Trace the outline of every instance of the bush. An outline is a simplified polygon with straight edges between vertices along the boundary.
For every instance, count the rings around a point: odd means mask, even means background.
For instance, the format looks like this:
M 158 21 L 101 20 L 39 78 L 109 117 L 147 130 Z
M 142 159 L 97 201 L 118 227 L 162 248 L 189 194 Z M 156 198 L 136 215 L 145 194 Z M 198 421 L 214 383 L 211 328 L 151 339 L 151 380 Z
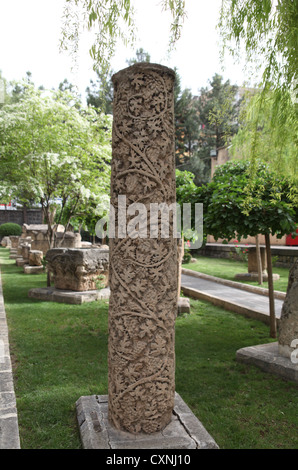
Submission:
M 0 226 L 0 237 L 9 236 L 13 235 L 20 236 L 22 232 L 22 230 L 21 226 L 15 223 L 5 223 L 1 225 Z

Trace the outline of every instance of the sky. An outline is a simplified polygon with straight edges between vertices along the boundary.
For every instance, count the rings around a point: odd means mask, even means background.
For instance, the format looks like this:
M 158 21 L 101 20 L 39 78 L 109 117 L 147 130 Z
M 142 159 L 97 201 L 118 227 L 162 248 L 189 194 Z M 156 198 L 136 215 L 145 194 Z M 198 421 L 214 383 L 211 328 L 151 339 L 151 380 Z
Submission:
M 61 22 L 64 0 L 0 0 L 0 69 L 7 80 L 21 80 L 29 70 L 36 86 L 43 85 L 46 89 L 55 88 L 66 78 L 77 86 L 83 98 L 85 98 L 85 89 L 95 77 L 92 61 L 88 51 L 91 45 L 90 34 L 85 34 L 82 39 L 76 73 L 72 69 L 71 57 L 65 52 L 59 53 L 59 42 L 61 38 Z M 136 20 L 139 38 L 134 49 L 126 48 L 119 43 L 111 65 L 114 73 L 128 66 L 126 60 L 135 57 L 135 49 L 141 47 L 150 54 L 151 62 L 159 63 L 172 68 L 176 67 L 181 80 L 182 88 L 190 88 L 195 96 L 201 87 L 206 87 L 215 73 L 219 73 L 233 84 L 242 85 L 247 79 L 243 72 L 243 66 L 234 64 L 231 58 L 226 57 L 223 70 L 220 60 L 219 32 L 215 29 L 218 22 L 221 0 L 186 0 L 187 17 L 184 23 L 181 37 L 174 51 L 167 58 L 170 19 L 168 14 L 161 12 L 160 0 L 133 0 L 137 11 Z

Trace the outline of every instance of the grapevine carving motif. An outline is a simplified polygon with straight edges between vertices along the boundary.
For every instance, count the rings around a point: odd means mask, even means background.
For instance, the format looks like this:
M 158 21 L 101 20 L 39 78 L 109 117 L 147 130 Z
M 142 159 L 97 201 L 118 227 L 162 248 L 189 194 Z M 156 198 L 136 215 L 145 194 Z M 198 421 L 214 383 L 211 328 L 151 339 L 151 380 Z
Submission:
M 173 93 L 174 71 L 155 64 L 137 64 L 114 75 L 113 146 L 111 189 L 111 203 L 115 209 L 116 237 L 110 240 L 110 287 L 111 291 L 109 311 L 109 417 L 116 428 L 135 433 L 153 433 L 162 429 L 170 422 L 174 404 L 175 380 L 174 327 L 177 308 L 177 244 L 173 235 L 173 225 L 170 224 L 169 238 L 162 238 L 159 231 L 157 238 L 149 238 L 149 215 L 147 219 L 147 238 L 117 238 L 118 195 L 125 195 L 127 208 L 130 204 L 139 202 L 145 205 L 148 215 L 150 203 L 175 203 L 174 131 Z M 127 215 L 127 223 L 134 217 Z

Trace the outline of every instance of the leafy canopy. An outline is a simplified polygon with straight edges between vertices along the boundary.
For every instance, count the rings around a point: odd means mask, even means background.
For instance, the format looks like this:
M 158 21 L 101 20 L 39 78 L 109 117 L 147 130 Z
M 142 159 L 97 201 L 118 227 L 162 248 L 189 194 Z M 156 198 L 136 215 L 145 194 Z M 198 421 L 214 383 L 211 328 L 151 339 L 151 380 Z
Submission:
M 109 67 L 110 61 L 114 54 L 117 43 L 120 40 L 126 45 L 134 46 L 137 34 L 137 26 L 135 22 L 135 12 L 131 0 L 65 0 L 62 33 L 60 45 L 61 50 L 68 50 L 75 60 L 78 52 L 80 37 L 83 28 L 95 31 L 95 36 L 94 41 L 89 51 L 93 61 L 94 70 L 108 71 Z M 169 47 L 173 46 L 180 37 L 182 25 L 185 15 L 185 0 L 161 0 L 161 10 L 170 12 L 172 16 L 172 20 L 170 32 Z
M 223 51 L 227 48 L 233 55 L 242 54 L 241 46 L 244 45 L 247 57 L 247 61 L 252 62 L 254 66 L 258 65 L 262 67 L 264 81 L 273 83 L 277 87 L 283 83 L 289 87 L 297 80 L 298 66 L 297 44 L 298 30 L 298 0 L 223 0 L 221 9 L 219 27 L 223 41 Z M 294 83 L 297 91 L 298 83 Z
M 101 196 L 109 192 L 111 148 L 111 118 L 98 113 L 90 107 L 81 109 L 71 93 L 60 91 L 44 92 L 36 89 L 31 85 L 27 85 L 25 93 L 17 103 L 4 105 L 0 111 L 0 171 L 2 178 L 0 191 L 4 195 L 8 194 L 22 202 L 31 203 L 40 203 L 44 211 L 46 222 L 50 224 L 50 207 L 59 200 L 62 210 L 67 207 L 70 218 L 77 212 L 78 208 L 87 207 L 90 199 L 100 201 Z
M 251 180 L 250 161 L 230 161 L 216 168 L 212 182 L 207 185 L 197 189 L 195 198 L 204 204 L 204 231 L 216 238 L 232 239 L 236 233 L 241 237 L 254 236 L 261 234 L 272 234 L 278 237 L 295 232 L 298 219 L 298 206 L 293 204 L 288 195 L 292 189 L 297 192 L 297 188 L 291 188 L 290 182 L 269 169 L 268 165 L 262 162 L 257 162 L 257 170 L 254 180 Z

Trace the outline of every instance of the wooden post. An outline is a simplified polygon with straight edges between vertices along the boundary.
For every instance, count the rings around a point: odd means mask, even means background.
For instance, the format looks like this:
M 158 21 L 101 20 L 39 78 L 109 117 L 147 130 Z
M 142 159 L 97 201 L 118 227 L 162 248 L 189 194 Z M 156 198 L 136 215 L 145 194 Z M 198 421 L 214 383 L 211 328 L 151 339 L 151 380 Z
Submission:
M 256 254 L 258 270 L 258 282 L 261 286 L 263 282 L 263 270 L 261 256 L 260 251 L 259 238 L 257 234 L 255 238 L 256 240 Z
M 274 292 L 273 280 L 272 263 L 271 257 L 270 240 L 270 234 L 266 233 L 265 236 L 266 249 L 267 261 L 268 279 L 269 299 L 269 304 L 270 326 L 270 335 L 272 338 L 276 338 L 277 334 L 276 319 L 275 315 Z

